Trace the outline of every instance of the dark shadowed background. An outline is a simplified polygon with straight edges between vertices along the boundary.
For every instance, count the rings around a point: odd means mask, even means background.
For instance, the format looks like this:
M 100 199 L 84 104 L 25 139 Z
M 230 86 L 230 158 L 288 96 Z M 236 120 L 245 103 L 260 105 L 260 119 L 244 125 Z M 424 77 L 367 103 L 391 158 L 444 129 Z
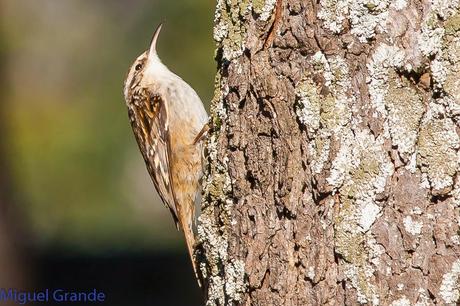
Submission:
M 108 305 L 200 305 L 200 293 L 194 280 L 181 236 L 176 230 L 169 214 L 156 195 L 131 131 L 122 94 L 123 81 L 128 68 L 136 57 L 147 48 L 153 31 L 160 22 L 165 23 L 159 42 L 159 54 L 165 64 L 193 86 L 207 106 L 212 96 L 215 68 L 213 57 L 212 23 L 214 10 L 214 0 L 183 0 L 179 1 L 157 0 L 39 0 L 0 0 L 0 213 L 0 288 L 40 289 L 57 287 L 79 290 L 96 288 L 108 294 Z

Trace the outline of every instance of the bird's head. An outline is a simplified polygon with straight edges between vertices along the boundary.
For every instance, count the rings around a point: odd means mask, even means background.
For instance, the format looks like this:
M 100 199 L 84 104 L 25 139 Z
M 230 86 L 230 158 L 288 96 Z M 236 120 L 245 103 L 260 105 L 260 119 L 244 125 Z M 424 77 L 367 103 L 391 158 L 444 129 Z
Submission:
M 169 70 L 161 62 L 158 56 L 156 48 L 157 41 L 163 24 L 160 24 L 155 31 L 151 41 L 149 49 L 141 54 L 134 62 L 131 66 L 129 70 L 126 78 L 124 84 L 124 94 L 127 104 L 132 92 L 138 87 L 147 86 L 155 81 L 155 76 Z

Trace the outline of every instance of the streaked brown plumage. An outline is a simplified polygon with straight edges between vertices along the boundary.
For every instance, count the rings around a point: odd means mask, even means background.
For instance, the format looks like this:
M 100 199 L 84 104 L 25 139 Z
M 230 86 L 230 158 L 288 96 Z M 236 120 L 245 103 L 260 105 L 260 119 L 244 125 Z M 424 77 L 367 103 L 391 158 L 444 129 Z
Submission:
M 156 51 L 156 44 L 161 27 L 156 30 L 149 49 L 138 57 L 130 69 L 124 85 L 124 94 L 133 131 L 151 177 L 155 187 L 164 203 L 170 211 L 178 228 L 183 230 L 189 254 L 196 273 L 197 273 L 194 257 L 195 236 L 194 232 L 195 220 L 195 205 L 200 193 L 200 180 L 202 171 L 201 160 L 201 142 L 196 142 L 196 138 L 207 121 L 207 114 L 200 99 L 196 93 L 190 86 L 161 63 Z

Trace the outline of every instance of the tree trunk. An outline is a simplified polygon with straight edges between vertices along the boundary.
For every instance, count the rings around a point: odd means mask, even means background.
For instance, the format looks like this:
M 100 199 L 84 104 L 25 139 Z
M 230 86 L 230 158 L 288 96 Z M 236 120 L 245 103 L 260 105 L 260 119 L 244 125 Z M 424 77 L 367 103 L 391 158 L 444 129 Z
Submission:
M 207 163 L 203 180 L 204 192 L 199 230 L 202 251 L 201 268 L 206 280 L 207 305 L 454 305 L 459 299 L 460 257 L 460 179 L 457 175 L 459 169 L 460 63 L 460 26 L 459 1 L 322 0 L 318 1 L 283 0 L 249 1 L 219 0 L 216 8 L 214 36 L 217 43 L 218 70 L 215 95 L 211 109 L 213 126 L 207 141 Z

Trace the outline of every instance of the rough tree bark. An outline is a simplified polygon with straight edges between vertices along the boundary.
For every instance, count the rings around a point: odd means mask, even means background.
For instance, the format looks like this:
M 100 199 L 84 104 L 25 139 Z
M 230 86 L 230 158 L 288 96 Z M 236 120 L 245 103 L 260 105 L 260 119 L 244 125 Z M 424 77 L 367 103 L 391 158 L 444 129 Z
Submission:
M 214 34 L 217 45 L 218 72 L 212 110 L 213 129 L 208 139 L 201 221 L 199 232 L 203 254 L 201 269 L 206 277 L 207 305 L 454 305 L 459 299 L 460 255 L 459 219 L 460 201 L 459 161 L 460 71 L 460 24 L 459 1 L 418 0 L 303 0 L 219 0 L 216 9 Z

